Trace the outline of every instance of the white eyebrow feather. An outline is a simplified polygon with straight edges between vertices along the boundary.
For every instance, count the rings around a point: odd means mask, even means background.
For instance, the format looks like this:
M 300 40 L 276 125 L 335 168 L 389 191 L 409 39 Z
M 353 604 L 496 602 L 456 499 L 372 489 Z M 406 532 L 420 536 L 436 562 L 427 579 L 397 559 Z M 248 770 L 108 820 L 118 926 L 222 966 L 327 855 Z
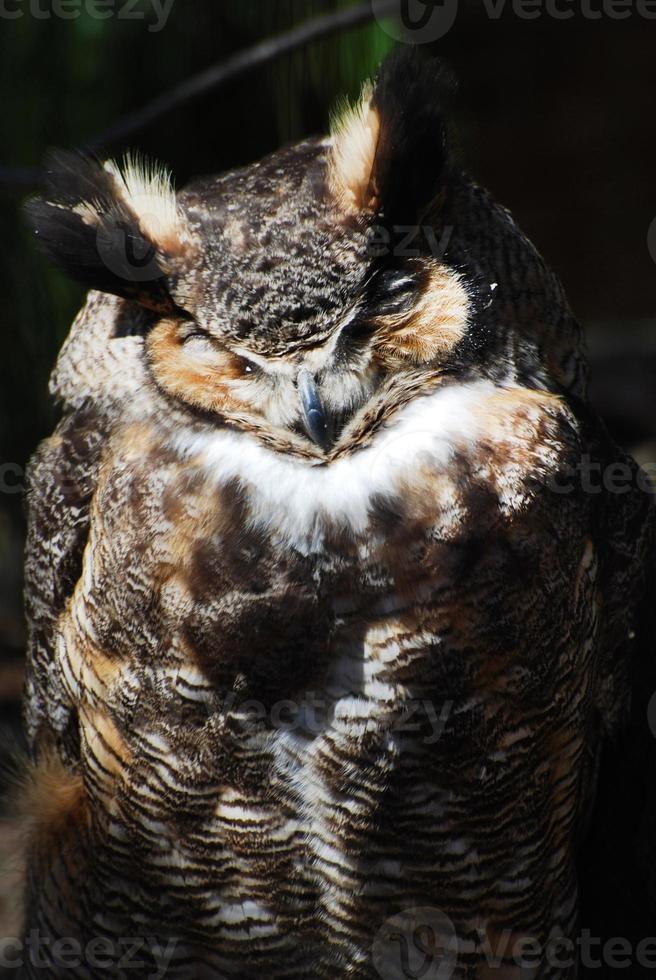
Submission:
M 104 169 L 111 174 L 124 201 L 136 215 L 143 230 L 155 241 L 161 241 L 171 236 L 175 236 L 179 229 L 179 217 L 176 196 L 173 186 L 171 174 L 166 167 L 135 154 L 126 154 L 121 165 L 111 159 L 104 163 Z
M 332 147 L 329 172 L 329 182 L 333 192 L 345 207 L 359 209 L 371 207 L 371 182 L 380 131 L 380 117 L 372 107 L 373 84 L 368 81 L 363 87 L 359 100 L 353 105 L 343 102 L 331 119 L 331 137 Z

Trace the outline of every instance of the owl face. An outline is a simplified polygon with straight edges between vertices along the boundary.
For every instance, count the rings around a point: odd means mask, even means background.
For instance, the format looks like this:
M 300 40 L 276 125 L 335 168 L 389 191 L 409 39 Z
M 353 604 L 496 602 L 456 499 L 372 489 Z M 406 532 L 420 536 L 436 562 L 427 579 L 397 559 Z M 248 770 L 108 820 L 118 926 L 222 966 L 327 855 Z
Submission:
M 381 375 L 368 343 L 355 343 L 348 334 L 348 322 L 325 342 L 287 355 L 267 356 L 252 350 L 247 343 L 230 343 L 195 321 L 163 319 L 149 333 L 146 343 L 148 364 L 155 383 L 176 400 L 217 420 L 280 440 L 292 441 L 309 452 L 326 452 L 335 444 L 344 422 L 366 402 L 379 382 Z
M 400 406 L 408 389 L 438 383 L 452 347 L 464 331 L 468 313 L 466 290 L 458 279 L 442 269 L 431 269 L 422 263 L 375 271 L 366 289 L 341 311 L 334 324 L 318 338 L 310 338 L 286 351 L 266 353 L 247 336 L 242 339 L 228 337 L 211 315 L 161 317 L 146 335 L 145 350 L 151 376 L 160 389 L 180 403 L 208 417 L 254 433 L 302 453 L 317 456 L 334 454 L 364 418 L 376 397 L 388 408 L 397 400 Z
M 117 294 L 149 310 L 144 335 L 144 355 L 152 384 L 181 408 L 211 424 L 245 430 L 274 447 L 321 461 L 344 451 L 419 391 L 427 393 L 443 379 L 467 331 L 470 305 L 467 288 L 457 273 L 427 251 L 409 255 L 397 248 L 398 232 L 420 221 L 439 224 L 439 195 L 444 176 L 444 136 L 435 94 L 436 68 L 430 63 L 412 68 L 414 99 L 410 112 L 405 104 L 406 58 L 388 60 L 374 88 L 366 88 L 359 104 L 341 114 L 329 139 L 309 141 L 279 152 L 249 168 L 194 183 L 176 196 L 165 173 L 130 160 L 122 171 L 111 163 L 102 166 L 85 158 L 59 157 L 51 170 L 48 199 L 32 202 L 30 208 L 37 235 L 50 255 L 71 273 L 96 288 Z

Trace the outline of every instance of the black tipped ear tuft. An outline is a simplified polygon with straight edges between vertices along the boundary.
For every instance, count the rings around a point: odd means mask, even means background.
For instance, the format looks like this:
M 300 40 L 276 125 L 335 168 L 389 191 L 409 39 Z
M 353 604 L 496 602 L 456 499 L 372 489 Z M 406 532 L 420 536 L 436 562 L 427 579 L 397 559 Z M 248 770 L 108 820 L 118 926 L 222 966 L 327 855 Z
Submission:
M 150 308 L 166 312 L 174 308 L 166 280 L 171 270 L 169 258 L 162 242 L 171 240 L 171 224 L 175 212 L 166 200 L 168 225 L 158 236 L 153 217 L 161 206 L 163 182 L 148 184 L 146 171 L 128 170 L 124 177 L 112 163 L 106 165 L 81 154 L 59 152 L 48 157 L 44 196 L 28 202 L 25 209 L 40 248 L 57 265 L 72 277 L 90 287 L 137 301 Z
M 346 207 L 379 214 L 390 222 L 412 223 L 418 219 L 438 193 L 447 163 L 446 129 L 443 114 L 445 106 L 450 102 L 455 86 L 453 78 L 441 62 L 424 57 L 416 47 L 405 46 L 395 50 L 383 63 L 374 84 L 365 87 L 360 103 L 340 116 L 333 127 L 333 144 L 330 179 L 333 191 Z
M 406 46 L 394 51 L 382 65 L 373 90 L 371 106 L 379 119 L 379 138 L 373 165 L 372 182 L 384 214 L 391 219 L 413 221 L 428 206 L 438 191 L 447 163 L 447 138 L 443 112 L 455 89 L 454 79 L 440 61 L 423 57 L 415 47 Z

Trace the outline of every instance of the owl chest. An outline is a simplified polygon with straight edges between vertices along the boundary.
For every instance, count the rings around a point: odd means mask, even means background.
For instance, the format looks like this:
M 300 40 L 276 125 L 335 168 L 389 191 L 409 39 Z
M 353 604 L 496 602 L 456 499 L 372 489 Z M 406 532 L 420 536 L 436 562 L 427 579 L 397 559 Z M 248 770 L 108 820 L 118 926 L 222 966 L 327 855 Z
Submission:
M 216 689 L 233 689 L 236 684 L 251 696 L 267 699 L 289 696 L 294 690 L 322 686 L 349 693 L 377 687 L 382 677 L 408 666 L 400 654 L 409 637 L 422 632 L 414 611 L 423 603 L 432 602 L 454 569 L 442 539 L 457 532 L 450 487 L 435 491 L 434 479 L 409 468 L 403 476 L 415 489 L 417 501 L 404 499 L 401 490 L 382 487 L 374 475 L 346 469 L 338 475 L 274 472 L 259 480 L 249 469 L 217 479 L 215 472 L 172 465 L 163 478 L 141 474 L 130 489 L 141 501 L 136 508 L 132 497 L 130 529 L 118 550 L 140 555 L 140 574 L 153 591 L 153 601 L 144 608 L 142 590 L 133 592 L 136 616 L 152 615 L 151 629 L 159 631 L 163 642 L 172 641 L 171 655 L 194 661 Z M 158 517 L 144 522 L 144 509 L 158 507 Z M 144 536 L 144 527 L 157 521 L 158 534 Z M 103 537 L 117 546 L 113 533 Z
M 425 545 L 426 529 L 406 529 L 400 546 L 396 515 L 371 516 L 358 535 L 325 512 L 315 517 L 303 544 L 312 536 L 312 547 L 298 547 L 279 535 L 279 523 L 265 527 L 255 521 L 251 502 L 241 487 L 234 484 L 216 490 L 216 526 L 208 534 L 209 522 L 203 522 L 204 532 L 191 525 L 181 541 L 179 527 L 172 531 L 175 550 L 182 559 L 169 567 L 172 573 L 161 595 L 163 624 L 217 690 L 241 689 L 242 694 L 267 703 L 297 697 L 299 690 L 330 690 L 332 700 L 376 688 L 380 672 L 389 674 L 401 669 L 399 657 L 391 656 L 415 629 L 411 624 L 414 607 L 422 596 L 432 596 L 436 587 L 436 569 L 419 570 L 418 563 Z M 390 650 L 384 651 L 383 635 L 389 640 Z M 378 525 L 389 521 L 388 530 Z
M 84 590 L 92 593 L 99 643 L 123 646 L 124 655 L 163 665 L 189 664 L 211 691 L 234 691 L 266 701 L 292 696 L 292 692 L 323 687 L 335 697 L 377 692 L 379 702 L 388 701 L 390 684 L 399 696 L 420 696 L 423 686 L 434 684 L 435 643 L 452 630 L 473 637 L 485 613 L 485 595 L 474 597 L 480 568 L 505 563 L 506 543 L 490 538 L 482 550 L 487 529 L 499 526 L 499 496 L 483 484 L 460 472 L 447 422 L 429 425 L 422 416 L 410 429 L 393 430 L 384 442 L 326 466 L 307 466 L 226 431 L 187 439 L 166 451 L 151 439 L 148 453 L 133 451 L 134 439 L 110 469 L 95 501 L 91 560 Z M 510 562 L 495 571 L 498 580 L 517 571 Z M 460 585 L 469 576 L 466 593 Z
M 401 895 L 411 867 L 425 877 L 421 900 L 449 893 L 451 865 L 417 864 L 419 853 L 496 853 L 495 788 L 512 783 L 512 801 L 536 784 L 521 821 L 528 847 L 544 830 L 540 822 L 559 783 L 551 758 L 576 758 L 588 709 L 586 656 L 571 662 L 590 630 L 584 574 L 580 601 L 571 588 L 582 549 L 577 535 L 561 536 L 550 550 L 546 540 L 509 530 L 500 517 L 500 499 L 486 483 L 463 478 L 445 442 L 433 434 L 409 455 L 402 440 L 398 456 L 369 457 L 349 467 L 309 471 L 225 440 L 193 447 L 194 452 L 117 460 L 96 496 L 76 627 L 119 666 L 108 700 L 121 731 L 140 734 L 131 751 L 140 760 L 144 738 L 154 759 L 175 754 L 176 772 L 155 810 L 163 823 L 177 819 L 177 799 L 206 847 L 218 850 L 236 878 L 256 882 L 261 906 L 273 920 L 322 905 L 322 917 L 341 916 L 341 902 L 357 892 L 366 915 L 391 895 Z M 212 881 L 208 901 L 235 899 L 229 887 Z M 525 588 L 546 573 L 553 587 L 548 591 Z M 557 639 L 566 621 L 571 639 L 566 648 Z M 469 839 L 462 829 L 463 813 L 472 813 Z M 275 888 L 282 875 L 299 893 Z M 125 825 L 139 827 L 140 814 L 128 812 Z M 516 886 L 531 890 L 532 870 Z M 198 861 L 193 837 L 190 862 Z
M 109 469 L 96 497 L 78 621 L 88 640 L 121 667 L 115 682 L 117 708 L 129 728 L 135 709 L 155 727 L 174 728 L 177 739 L 187 731 L 193 754 L 199 728 L 209 719 L 222 719 L 246 737 L 273 737 L 283 758 L 296 737 L 302 740 L 303 751 L 327 737 L 345 741 L 356 755 L 376 753 L 391 731 L 432 738 L 443 726 L 451 691 L 463 689 L 466 661 L 440 654 L 450 631 L 477 631 L 471 610 L 463 610 L 457 585 L 470 554 L 452 480 L 439 471 L 439 459 L 394 467 L 388 458 L 380 468 L 375 459 L 337 471 L 290 469 L 267 456 L 239 456 L 228 443 L 219 455 L 195 454 L 189 461 L 175 454 L 118 457 Z

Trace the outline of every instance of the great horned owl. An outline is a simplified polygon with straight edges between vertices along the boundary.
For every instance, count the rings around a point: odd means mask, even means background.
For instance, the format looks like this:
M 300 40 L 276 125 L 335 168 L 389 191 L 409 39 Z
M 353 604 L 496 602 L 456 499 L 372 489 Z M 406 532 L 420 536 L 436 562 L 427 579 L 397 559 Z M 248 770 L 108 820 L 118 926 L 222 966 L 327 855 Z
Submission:
M 404 51 L 389 58 L 358 104 L 339 114 L 329 138 L 304 141 L 243 169 L 195 182 L 176 195 L 166 175 L 134 160 L 125 167 L 61 156 L 50 174 L 47 195 L 29 205 L 36 235 L 54 261 L 93 288 L 60 355 L 51 385 L 64 417 L 31 462 L 26 577 L 30 636 L 25 720 L 32 752 L 25 930 L 44 937 L 50 976 L 104 976 L 126 937 L 141 937 L 137 975 L 146 975 L 166 948 L 169 977 L 320 978 L 521 976 L 506 942 L 496 973 L 487 960 L 503 935 L 542 944 L 532 977 L 574 977 L 575 965 L 555 965 L 543 952 L 554 934 L 574 943 L 581 924 L 637 938 L 654 896 L 648 836 L 636 836 L 647 783 L 655 773 L 646 709 L 653 672 L 644 625 L 655 520 L 639 469 L 613 445 L 588 403 L 580 333 L 557 280 L 503 208 L 455 166 L 446 150 L 441 73 L 434 63 Z M 73 936 L 84 950 L 99 939 L 103 958 L 60 970 L 51 943 Z M 454 929 L 448 972 L 435 973 L 436 920 Z M 617 493 L 601 477 L 620 466 L 626 481 Z M 385 926 L 409 922 L 417 948 Z M 411 965 L 419 948 L 433 973 Z M 626 739 L 640 760 L 621 756 Z M 628 916 L 629 895 L 643 919 Z

